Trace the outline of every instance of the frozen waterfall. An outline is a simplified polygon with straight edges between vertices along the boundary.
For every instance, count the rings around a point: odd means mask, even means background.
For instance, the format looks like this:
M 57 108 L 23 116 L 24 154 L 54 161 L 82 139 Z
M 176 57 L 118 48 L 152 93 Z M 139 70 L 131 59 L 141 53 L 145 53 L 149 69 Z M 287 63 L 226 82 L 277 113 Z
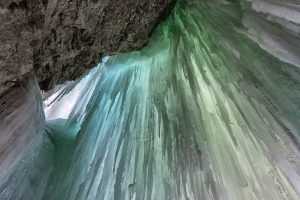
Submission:
M 158 28 L 148 46 L 138 52 L 109 57 L 77 84 L 67 84 L 48 101 L 49 106 L 46 111 L 49 133 L 57 143 L 58 149 L 56 156 L 60 158 L 46 191 L 45 198 L 54 199 L 157 199 L 161 200 L 174 199 L 226 199 L 230 200 L 279 199 L 298 199 L 300 192 L 299 160 L 300 100 L 300 71 L 294 66 L 299 66 L 299 39 L 281 28 L 279 23 L 274 27 L 274 21 L 250 9 L 251 4 L 219 1 L 191 1 L 179 2 L 169 19 Z M 69 141 L 69 148 L 65 147 L 61 140 Z M 254 8 L 264 9 L 253 2 Z M 281 39 L 276 42 L 278 35 L 282 34 Z M 68 155 L 72 157 L 62 161 Z
M 148 45 L 139 51 L 105 57 L 101 63 L 79 80 L 67 83 L 56 89 L 54 94 L 44 102 L 46 119 L 45 135 L 51 140 L 48 151 L 49 156 L 47 172 L 49 177 L 40 187 L 43 193 L 35 199 L 60 200 L 229 200 L 296 200 L 300 198 L 300 40 L 300 1 L 259 0 L 178 0 L 173 12 L 155 31 Z M 47 139 L 41 140 L 45 145 L 50 143 Z M 36 169 L 34 174 L 44 174 Z M 31 199 L 17 197 L 13 199 Z

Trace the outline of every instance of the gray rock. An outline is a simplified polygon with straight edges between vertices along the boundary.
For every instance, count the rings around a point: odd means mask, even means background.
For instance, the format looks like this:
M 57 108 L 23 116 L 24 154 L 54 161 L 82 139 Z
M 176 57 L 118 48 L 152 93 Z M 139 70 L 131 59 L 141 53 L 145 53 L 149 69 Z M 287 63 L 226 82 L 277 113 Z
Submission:
M 0 0 L 0 95 L 14 84 L 23 80 L 34 70 L 41 89 L 46 90 L 52 89 L 57 84 L 62 83 L 68 80 L 76 79 L 88 69 L 96 65 L 104 55 L 109 55 L 118 52 L 122 52 L 134 50 L 142 47 L 147 41 L 152 31 L 159 21 L 165 17 L 175 0 L 64 0 Z

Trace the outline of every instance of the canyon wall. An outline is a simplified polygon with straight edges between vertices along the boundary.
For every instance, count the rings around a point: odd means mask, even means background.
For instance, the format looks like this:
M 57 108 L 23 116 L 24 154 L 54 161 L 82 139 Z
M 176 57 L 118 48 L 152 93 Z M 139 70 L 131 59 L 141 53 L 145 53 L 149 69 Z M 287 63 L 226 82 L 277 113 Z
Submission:
M 134 50 L 139 48 L 146 44 L 150 34 L 159 21 L 166 16 L 171 7 L 173 0 L 92 0 L 85 1 L 81 0 L 74 1 L 52 0 L 0 0 L 0 7 L 0 95 L 15 84 L 25 79 L 27 75 L 34 71 L 41 89 L 47 90 L 51 89 L 57 84 L 65 82 L 67 80 L 75 79 L 84 73 L 87 69 L 95 66 L 103 56 L 120 52 Z

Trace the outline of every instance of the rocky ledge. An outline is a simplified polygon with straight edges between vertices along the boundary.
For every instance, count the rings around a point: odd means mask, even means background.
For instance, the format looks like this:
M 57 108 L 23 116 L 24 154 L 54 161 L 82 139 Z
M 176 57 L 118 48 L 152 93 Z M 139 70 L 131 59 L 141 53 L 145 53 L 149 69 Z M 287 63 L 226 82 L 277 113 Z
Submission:
M 62 83 L 67 80 L 71 80 L 76 78 L 82 74 L 89 68 L 95 66 L 104 55 L 109 55 L 118 52 L 130 51 L 142 47 L 147 41 L 151 32 L 160 20 L 165 17 L 175 0 L 0 0 L 0 97 L 10 88 L 17 83 L 21 82 L 34 72 L 35 73 L 41 89 L 48 90 L 52 88 L 57 84 Z

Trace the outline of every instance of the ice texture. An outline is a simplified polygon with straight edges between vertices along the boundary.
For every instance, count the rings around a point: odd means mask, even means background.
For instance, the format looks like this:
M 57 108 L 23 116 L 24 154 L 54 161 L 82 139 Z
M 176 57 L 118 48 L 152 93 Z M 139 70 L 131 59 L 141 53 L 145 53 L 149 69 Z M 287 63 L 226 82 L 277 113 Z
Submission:
M 1 108 L 0 109 L 0 200 L 37 199 L 41 199 L 45 189 L 49 175 L 53 166 L 53 147 L 48 138 L 44 134 L 45 125 L 44 124 L 44 114 L 41 93 L 34 75 L 30 75 L 27 79 L 20 83 L 15 85 L 0 101 Z
M 139 51 L 105 57 L 101 63 L 80 79 L 57 87 L 43 103 L 37 83 L 33 74 L 28 79 L 13 88 L 0 103 L 0 200 L 191 200 L 298 200 L 300 196 L 300 58 L 299 0 L 293 0 L 200 0 L 178 0 L 173 12 L 154 32 L 148 45 Z
M 300 71 L 298 67 L 299 38 L 291 31 L 284 30 L 270 18 L 255 11 L 269 11 L 249 4 L 241 4 L 237 1 L 220 1 L 216 0 L 204 1 L 189 0 L 178 2 L 170 17 L 156 29 L 148 46 L 137 52 L 116 55 L 109 57 L 80 81 L 74 85 L 68 84 L 58 91 L 52 99 L 47 102 L 47 129 L 56 147 L 56 162 L 43 199 L 114 200 L 128 199 L 177 200 L 187 199 L 194 200 L 268 200 L 299 199 L 300 189 L 299 135 L 300 127 Z M 295 15 L 288 16 L 294 22 Z
M 260 47 L 267 51 L 271 54 L 283 61 L 294 65 L 300 68 L 300 1 L 296 0 L 289 0 L 285 1 L 277 0 L 246 0 L 251 2 L 250 6 L 242 0 L 241 3 L 243 10 L 243 25 L 248 29 L 246 34 L 253 40 L 260 45 Z

